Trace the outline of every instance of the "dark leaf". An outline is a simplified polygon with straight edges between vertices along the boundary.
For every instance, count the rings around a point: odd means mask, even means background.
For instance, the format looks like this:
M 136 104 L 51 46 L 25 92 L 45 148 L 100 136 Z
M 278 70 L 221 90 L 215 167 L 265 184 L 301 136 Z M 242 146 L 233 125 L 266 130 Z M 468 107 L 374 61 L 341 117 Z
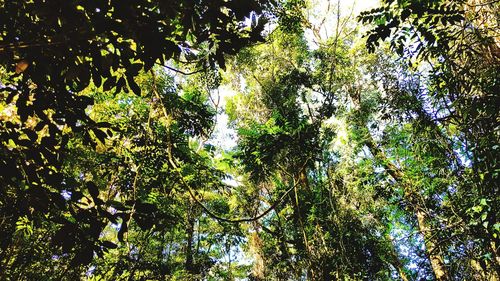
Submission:
M 95 135 L 99 141 L 103 144 L 105 144 L 105 141 L 107 137 L 107 134 L 103 131 L 99 129 L 93 128 L 95 129 L 92 129 Z
M 77 253 L 72 262 L 72 265 L 76 265 L 74 266 L 81 265 L 86 265 L 92 262 L 94 252 L 92 248 L 93 247 L 87 246 L 86 247 L 82 249 Z
M 140 88 L 134 80 L 134 78 L 130 76 L 127 76 L 127 81 L 130 88 L 134 93 L 135 94 L 139 96 L 141 95 L 141 90 Z
M 110 76 L 112 77 L 107 78 L 103 85 L 103 89 L 104 91 L 108 91 L 115 87 L 116 85 L 116 77 L 114 76 Z
M 109 241 L 103 241 L 102 244 L 102 246 L 108 249 L 115 249 L 119 246 L 117 245 L 116 244 Z
M 136 76 L 143 67 L 143 64 L 139 63 L 135 63 L 130 65 L 126 68 L 127 77 L 132 77 Z
M 125 219 L 126 217 L 125 215 L 123 219 L 122 218 L 122 223 L 119 231 L 117 236 L 119 241 L 122 242 L 124 242 L 124 235 L 127 231 L 128 233 L 127 220 Z
M 89 180 L 86 185 L 90 195 L 91 195 L 93 199 L 98 198 L 99 194 L 99 192 L 98 188 L 94 182 L 90 181 Z

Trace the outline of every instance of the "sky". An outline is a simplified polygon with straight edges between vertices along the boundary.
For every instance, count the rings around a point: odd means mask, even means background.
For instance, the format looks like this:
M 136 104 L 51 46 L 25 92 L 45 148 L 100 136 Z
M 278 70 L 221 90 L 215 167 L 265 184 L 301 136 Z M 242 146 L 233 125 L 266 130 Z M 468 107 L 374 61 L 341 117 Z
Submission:
M 341 2 L 345 4 L 343 5 L 352 6 L 354 3 L 355 7 L 355 10 L 358 12 L 376 7 L 379 2 L 378 0 L 359 0 L 355 1 L 351 0 L 346 0 Z M 328 1 L 320 0 L 326 2 Z
M 340 2 L 340 17 L 346 17 L 350 15 L 352 10 L 352 17 L 356 17 L 360 12 L 371 9 L 376 7 L 380 0 L 311 0 L 312 5 L 314 5 L 313 12 L 309 16 L 309 20 L 318 24 L 325 18 L 325 23 L 322 31 L 322 35 L 325 36 L 331 35 L 331 31 L 335 22 L 336 16 L 324 15 L 329 5 L 332 12 L 337 10 L 337 1 Z M 237 136 L 235 131 L 228 127 L 228 116 L 221 110 L 217 117 L 216 127 L 214 131 L 214 135 L 209 142 L 215 146 L 225 150 L 229 150 L 236 146 Z M 225 108 L 226 100 L 236 94 L 235 92 L 226 86 L 222 86 L 213 94 L 215 99 L 217 99 L 216 95 L 220 95 L 220 103 L 219 107 L 223 109 Z M 306 32 L 306 36 L 310 42 L 310 45 L 313 46 L 311 34 Z
M 213 98 L 217 101 L 217 95 L 220 95 L 219 111 L 216 117 L 216 126 L 212 138 L 207 142 L 223 150 L 232 150 L 237 144 L 237 134 L 235 130 L 229 127 L 228 117 L 224 110 L 227 101 L 237 93 L 224 84 L 220 88 L 212 92 Z M 314 25 L 315 20 L 318 24 L 325 18 L 322 36 L 331 36 L 331 31 L 335 23 L 336 17 L 330 14 L 325 16 L 323 12 L 328 10 L 328 5 L 329 1 L 331 11 L 337 10 L 337 0 L 311 0 L 316 7 L 314 13 L 309 15 L 309 19 Z M 378 0 L 338 0 L 340 3 L 340 16 L 345 17 L 349 16 L 356 17 L 362 11 L 368 10 L 376 7 L 379 2 Z M 246 264 L 252 261 L 251 257 L 245 255 L 238 246 L 233 254 L 234 261 L 241 265 Z M 223 181 L 229 185 L 234 186 L 239 185 L 237 181 L 233 179 L 227 179 Z M 311 47 L 315 47 L 311 35 L 306 33 L 306 38 L 309 42 Z M 224 260 L 228 259 L 225 256 Z
M 228 151 L 236 147 L 237 143 L 237 132 L 233 129 L 229 127 L 228 116 L 224 111 L 227 100 L 234 96 L 236 92 L 225 85 L 221 85 L 219 89 L 212 91 L 213 100 L 217 100 L 220 95 L 220 101 L 213 134 L 208 142 L 221 150 Z M 318 22 L 317 24 L 325 19 L 321 35 L 326 37 L 331 36 L 333 27 L 335 25 L 337 5 L 337 0 L 310 0 L 314 6 L 313 11 L 309 16 L 309 20 Z M 378 0 L 340 0 L 340 14 L 341 18 L 350 16 L 354 18 L 362 11 L 368 10 L 376 7 L 379 2 Z M 312 38 L 312 33 L 306 31 L 306 38 L 309 42 L 310 48 L 315 48 Z M 232 186 L 236 186 L 238 184 L 236 180 L 232 179 L 226 179 L 225 183 Z M 330 2 L 330 12 L 325 16 L 327 10 Z
M 337 19 L 338 17 L 341 23 L 348 18 L 354 19 L 358 16 L 360 12 L 369 10 L 378 6 L 379 0 L 310 0 L 312 8 L 307 13 L 307 17 L 311 24 L 320 32 L 315 34 L 310 30 L 306 30 L 305 34 L 311 48 L 316 48 L 315 40 L 316 42 L 318 39 L 318 34 L 321 38 L 319 40 L 323 42 L 328 38 L 330 38 L 335 34 Z
M 353 7 L 354 7 L 354 12 L 357 14 L 362 11 L 372 9 L 370 8 L 375 8 L 379 2 L 379 0 L 340 0 L 341 10 L 346 11 L 347 11 Z M 337 4 L 337 0 L 311 0 L 314 2 L 320 7 L 324 8 L 324 7 L 328 6 L 329 1 L 331 5 L 335 5 Z

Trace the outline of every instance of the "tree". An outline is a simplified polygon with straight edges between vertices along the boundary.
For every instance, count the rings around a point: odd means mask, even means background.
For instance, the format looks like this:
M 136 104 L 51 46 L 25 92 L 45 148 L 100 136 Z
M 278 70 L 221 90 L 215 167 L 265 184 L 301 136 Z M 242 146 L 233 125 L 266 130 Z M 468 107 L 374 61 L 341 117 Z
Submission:
M 423 120 L 430 125 L 446 131 L 445 141 L 451 155 L 456 154 L 454 168 L 459 176 L 456 191 L 452 192 L 457 199 L 452 201 L 458 206 L 450 208 L 448 216 L 452 217 L 456 215 L 455 210 L 461 210 L 459 216 L 465 222 L 459 228 L 460 235 L 470 236 L 463 241 L 472 240 L 480 244 L 478 251 L 483 252 L 470 261 L 477 265 L 476 259 L 482 260 L 482 271 L 493 272 L 499 266 L 497 243 L 498 236 L 496 222 L 491 212 L 496 213 L 498 205 L 498 173 L 494 172 L 498 162 L 496 150 L 499 138 L 498 131 L 498 110 L 496 109 L 498 80 L 498 24 L 494 19 L 498 12 L 498 2 L 476 1 L 409 1 L 402 3 L 390 1 L 384 1 L 384 8 L 367 12 L 361 16 L 365 21 L 376 22 L 377 27 L 369 33 L 368 43 L 372 48 L 379 39 L 389 38 L 391 45 L 398 50 L 401 57 L 408 60 L 416 52 L 422 63 L 431 69 L 423 72 L 428 93 L 425 94 L 434 108 Z M 483 206 L 487 206 L 487 210 L 483 211 Z
M 337 38 L 329 38 L 318 50 L 310 51 L 301 31 L 278 29 L 273 32 L 267 45 L 247 50 L 238 55 L 232 70 L 244 78 L 244 86 L 238 80 L 233 83 L 241 93 L 228 104 L 228 112 L 239 132 L 240 159 L 256 188 L 254 197 L 264 197 L 263 202 L 279 202 L 264 220 L 254 225 L 256 233 L 252 233 L 252 252 L 263 260 L 264 266 L 254 270 L 261 273 L 253 278 L 263 280 L 267 276 L 279 280 L 306 278 L 312 280 L 335 278 L 389 278 L 393 265 L 405 277 L 405 271 L 389 239 L 381 235 L 384 231 L 384 223 L 378 220 L 380 203 L 369 196 L 363 197 L 360 192 L 373 192 L 369 179 L 362 178 L 371 173 L 369 167 L 353 165 L 356 151 L 332 151 L 330 147 L 336 131 L 328 126 L 328 121 L 338 111 L 337 107 L 345 98 L 342 94 L 345 85 L 353 80 L 350 58 L 350 43 L 349 31 L 340 31 Z M 377 218 L 369 219 L 368 210 L 376 212 Z
M 85 145 L 90 145 L 98 149 L 117 131 L 107 122 L 99 122 L 89 117 L 86 110 L 94 105 L 94 99 L 82 91 L 92 85 L 96 91 L 131 91 L 140 96 L 141 90 L 136 80 L 141 70 L 148 71 L 156 64 L 165 64 L 171 59 L 192 63 L 194 72 L 216 64 L 224 68 L 224 55 L 233 54 L 244 46 L 261 39 L 261 32 L 265 19 L 256 20 L 270 4 L 263 1 L 248 1 L 244 3 L 175 1 L 167 3 L 155 1 L 9 1 L 1 4 L 0 62 L 2 69 L 2 108 L 7 108 L 11 114 L 1 119 L 1 158 L 0 165 L 2 225 L 0 231 L 2 239 L 0 257 L 8 263 L 10 248 L 15 247 L 15 224 L 23 219 L 41 223 L 46 220 L 63 226 L 50 239 L 60 240 L 66 253 L 78 244 L 82 247 L 75 259 L 76 264 L 85 264 L 91 261 L 94 252 L 98 253 L 109 245 L 99 242 L 99 235 L 107 224 L 114 221 L 116 215 L 109 212 L 108 207 L 99 195 L 104 186 L 95 181 L 69 176 L 62 171 L 68 152 L 68 144 L 75 135 Z M 186 109 L 193 105 L 180 99 L 171 101 L 171 106 L 180 106 L 177 113 L 188 114 L 181 130 L 198 133 L 197 114 L 208 114 L 195 108 Z M 137 204 L 136 199 L 124 202 L 130 209 Z M 78 205 L 84 200 L 93 205 L 91 209 Z M 64 196 L 65 192 L 72 194 L 70 200 Z M 248 24 L 243 23 L 246 17 L 251 18 Z M 121 218 L 127 222 L 127 214 Z M 72 241 L 69 245 L 65 241 Z
M 498 1 L 382 1 L 381 7 L 361 14 L 359 20 L 368 25 L 366 34 L 353 17 L 355 9 L 344 11 L 341 1 L 307 2 L 300 0 L 234 2 L 222 1 L 176 1 L 169 3 L 134 1 L 1 2 L 0 13 L 13 20 L 0 19 L 0 123 L 0 279 L 95 280 L 388 280 L 498 280 L 498 140 L 498 54 Z M 229 138 L 237 142 L 235 147 L 220 144 Z

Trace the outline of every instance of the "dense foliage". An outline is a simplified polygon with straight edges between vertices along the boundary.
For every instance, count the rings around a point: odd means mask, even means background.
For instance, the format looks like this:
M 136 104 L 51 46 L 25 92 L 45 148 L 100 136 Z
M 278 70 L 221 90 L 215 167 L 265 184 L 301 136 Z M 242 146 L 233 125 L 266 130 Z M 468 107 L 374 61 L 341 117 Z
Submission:
M 336 1 L 145 1 L 35 1 L 0 1 L 0 280 L 496 280 L 500 271 L 499 181 L 500 1 L 438 0 L 381 1 L 378 8 L 356 14 Z

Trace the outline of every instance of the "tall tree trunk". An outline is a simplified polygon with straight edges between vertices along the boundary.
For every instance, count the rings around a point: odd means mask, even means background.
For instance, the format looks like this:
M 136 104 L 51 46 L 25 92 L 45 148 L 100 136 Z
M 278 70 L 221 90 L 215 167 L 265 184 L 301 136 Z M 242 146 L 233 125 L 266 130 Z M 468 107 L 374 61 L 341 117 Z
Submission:
M 309 242 L 302 214 L 303 211 L 300 206 L 303 206 L 299 199 L 297 188 L 297 184 L 295 187 L 295 206 L 294 210 L 297 214 L 298 219 L 300 228 L 302 233 L 304 244 L 307 255 L 307 260 L 308 268 L 307 272 L 308 280 L 319 280 L 318 274 L 315 267 L 314 260 L 314 250 L 312 246 Z M 302 189 L 302 192 L 308 194 L 311 192 L 309 181 L 307 175 L 307 170 L 304 166 L 298 174 L 299 185 Z
M 470 259 L 470 266 L 474 272 L 474 276 L 475 280 L 496 281 L 500 280 L 498 268 L 498 262 L 499 264 L 498 256 L 495 256 L 494 260 L 496 260 L 496 265 L 495 262 L 491 263 L 489 263 L 484 260 L 481 261 L 481 262 L 474 258 Z M 493 255 L 496 255 L 494 245 L 490 245 L 492 246 Z
M 188 272 L 193 274 L 194 273 L 193 260 L 193 242 L 194 230 L 195 220 L 192 215 L 192 210 L 188 210 L 187 227 L 187 246 L 186 251 L 185 270 Z
M 250 252 L 252 253 L 254 260 L 252 271 L 253 280 L 260 281 L 265 280 L 265 263 L 262 251 L 262 241 L 259 235 L 259 230 L 257 224 L 254 225 L 255 232 L 251 234 L 250 241 L 249 240 L 250 248 Z
M 403 172 L 387 158 L 385 154 L 377 145 L 365 123 L 361 120 L 356 124 L 362 128 L 366 128 L 367 129 L 364 140 L 365 144 L 369 149 L 372 155 L 379 160 L 384 168 L 394 180 L 402 185 L 404 190 L 404 200 L 415 208 L 415 215 L 417 219 L 418 228 L 420 233 L 423 237 L 427 256 L 430 262 L 434 274 L 437 280 L 440 281 L 450 280 L 449 275 L 446 269 L 443 259 L 438 250 L 438 242 L 428 225 L 429 218 L 419 200 L 415 200 L 419 195 L 415 193 L 415 189 L 410 182 L 407 181 Z M 361 107 L 361 93 L 359 87 L 353 87 L 350 91 L 350 96 L 355 108 L 359 110 Z
M 383 166 L 393 179 L 403 185 L 405 197 L 405 201 L 406 201 L 415 207 L 415 214 L 417 221 L 419 231 L 423 237 L 427 255 L 431 265 L 434 274 L 437 280 L 440 281 L 450 280 L 448 273 L 445 266 L 444 261 L 438 250 L 438 242 L 435 236 L 433 235 L 428 223 L 430 219 L 419 202 L 419 200 L 415 200 L 414 187 L 404 179 L 404 173 L 388 159 L 384 153 L 376 144 L 369 132 L 366 133 L 365 143 L 375 157 L 380 160 Z
M 416 214 L 419 230 L 423 236 L 427 254 L 429 259 L 436 278 L 436 280 L 449 280 L 445 265 L 442 257 L 439 252 L 436 239 L 434 238 L 431 230 L 427 223 L 428 220 L 427 215 L 423 209 L 417 206 Z

